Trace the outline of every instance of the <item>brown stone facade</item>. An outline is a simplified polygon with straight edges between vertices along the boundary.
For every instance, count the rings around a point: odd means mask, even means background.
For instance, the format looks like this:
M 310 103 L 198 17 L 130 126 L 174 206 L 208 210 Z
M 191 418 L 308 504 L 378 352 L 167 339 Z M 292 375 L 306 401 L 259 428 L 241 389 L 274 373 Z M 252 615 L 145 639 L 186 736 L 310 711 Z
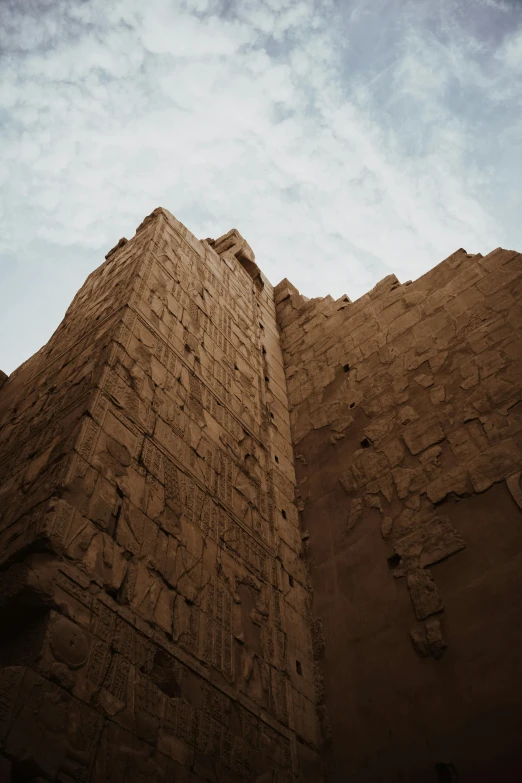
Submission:
M 522 256 L 500 248 L 484 257 L 459 250 L 415 282 L 402 284 L 392 275 L 359 300 L 304 299 L 286 279 L 274 289 L 287 379 L 302 530 L 308 553 L 313 591 L 312 615 L 320 618 L 325 642 L 322 658 L 324 692 L 319 705 L 326 707 L 330 744 L 325 747 L 329 783 L 456 781 L 471 783 L 514 783 L 522 780 Z
M 121 240 L 80 290 L 50 342 L 3 383 L 0 394 L 0 609 L 2 616 L 0 667 L 0 781 L 111 783 L 215 783 L 316 781 L 320 778 L 312 643 L 308 623 L 309 595 L 301 552 L 286 386 L 272 288 L 256 266 L 251 249 L 235 230 L 216 241 L 198 241 L 167 210 L 157 209 L 142 224 L 131 241 Z
M 274 290 L 257 265 L 252 250 L 235 229 L 216 240 L 198 240 L 165 209 L 156 209 L 128 241 L 122 238 L 85 282 L 49 343 L 8 378 L 0 372 L 0 782 L 9 783 L 295 783 L 504 782 L 522 781 L 522 455 L 522 261 L 520 255 L 499 249 L 482 258 L 458 251 L 413 284 L 388 277 L 358 301 L 305 298 L 285 279 Z

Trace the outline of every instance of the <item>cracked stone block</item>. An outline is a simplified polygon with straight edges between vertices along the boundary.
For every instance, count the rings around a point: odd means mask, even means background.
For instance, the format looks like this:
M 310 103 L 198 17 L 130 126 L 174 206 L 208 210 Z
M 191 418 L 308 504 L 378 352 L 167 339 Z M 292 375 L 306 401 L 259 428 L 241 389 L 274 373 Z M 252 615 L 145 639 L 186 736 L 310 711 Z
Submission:
M 425 417 L 414 422 L 407 427 L 403 433 L 403 437 L 411 453 L 414 455 L 418 454 L 433 445 L 440 442 L 445 439 L 445 435 L 439 420 L 434 417 Z
M 429 571 L 422 568 L 417 568 L 406 575 L 407 585 L 416 616 L 418 620 L 422 620 L 438 612 L 442 611 L 443 607 L 440 595 Z

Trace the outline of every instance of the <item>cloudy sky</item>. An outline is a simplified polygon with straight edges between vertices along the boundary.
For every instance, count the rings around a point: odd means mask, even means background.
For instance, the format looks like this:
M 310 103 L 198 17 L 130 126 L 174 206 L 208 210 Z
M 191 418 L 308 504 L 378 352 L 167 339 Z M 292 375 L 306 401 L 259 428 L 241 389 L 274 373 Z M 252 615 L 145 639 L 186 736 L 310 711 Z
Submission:
M 0 368 L 9 373 L 48 340 L 77 289 L 121 236 L 131 237 L 144 216 L 160 205 L 169 209 L 199 237 L 218 236 L 236 226 L 251 244 L 262 269 L 274 284 L 286 276 L 307 296 L 348 294 L 354 300 L 392 271 L 403 281 L 415 278 L 459 247 L 484 254 L 497 246 L 522 249 L 521 213 L 522 149 L 522 0 L 1 0 L 0 125 L 1 232 L 0 236 Z

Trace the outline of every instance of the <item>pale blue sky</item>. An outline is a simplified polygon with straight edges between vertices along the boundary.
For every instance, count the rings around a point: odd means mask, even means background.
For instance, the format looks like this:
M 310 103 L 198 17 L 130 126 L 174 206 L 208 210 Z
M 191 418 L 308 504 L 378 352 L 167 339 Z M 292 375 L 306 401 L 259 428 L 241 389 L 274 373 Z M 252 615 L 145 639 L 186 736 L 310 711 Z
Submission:
M 275 284 L 285 275 L 307 296 L 348 294 L 354 300 L 392 271 L 403 281 L 417 277 L 459 247 L 483 254 L 498 246 L 522 249 L 520 180 L 522 172 L 522 0 L 146 0 L 23 0 L 2 0 L 0 83 L 0 165 L 2 221 L 0 235 L 0 368 L 9 373 L 48 340 L 77 289 L 121 236 L 131 237 L 142 218 L 158 205 L 168 208 L 199 237 L 217 236 L 236 226 L 249 241 L 265 274 Z

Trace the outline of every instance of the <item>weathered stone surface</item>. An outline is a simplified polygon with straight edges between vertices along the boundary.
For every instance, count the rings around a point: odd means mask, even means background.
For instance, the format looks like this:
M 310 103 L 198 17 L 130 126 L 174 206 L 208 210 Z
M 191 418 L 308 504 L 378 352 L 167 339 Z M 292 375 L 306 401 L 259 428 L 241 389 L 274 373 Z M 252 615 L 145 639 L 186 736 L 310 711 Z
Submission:
M 345 781 L 426 780 L 457 775 L 445 749 L 457 748 L 461 779 L 518 780 L 521 687 L 520 665 L 522 417 L 520 255 L 500 249 L 483 258 L 459 249 L 420 279 L 403 285 L 391 274 L 360 300 L 303 297 L 287 279 L 273 289 L 258 267 L 252 249 L 235 229 L 216 240 L 199 241 L 166 210 L 157 209 L 143 221 L 131 241 L 121 239 L 87 280 L 49 343 L 0 385 L 0 617 L 6 632 L 0 645 L 0 776 L 13 781 L 83 782 L 312 783 Z
M 308 586 L 303 570 L 283 359 L 275 318 L 274 291 L 258 269 L 251 249 L 235 229 L 213 242 L 199 242 L 168 212 L 159 208 L 144 221 L 131 241 L 120 240 L 78 294 L 49 344 L 4 382 L 0 394 L 0 616 L 10 630 L 0 646 L 0 772 L 6 765 L 13 780 L 78 781 L 96 783 L 136 781 L 227 781 L 304 779 L 296 749 L 296 735 L 306 744 L 308 761 L 318 766 L 320 737 L 316 707 Z M 349 428 L 350 414 L 334 404 L 328 423 L 335 433 Z M 328 723 L 323 702 L 322 724 Z
M 522 453 L 515 440 L 510 438 L 501 442 L 496 446 L 475 457 L 469 464 L 469 473 L 475 492 L 481 492 L 487 489 L 495 482 L 500 481 L 508 476 L 522 464 Z
M 467 470 L 463 467 L 459 466 L 444 473 L 428 484 L 426 493 L 430 501 L 437 503 L 441 501 L 450 493 L 454 493 L 461 496 L 471 494 L 472 489 L 471 484 Z
M 328 710 L 332 744 L 324 751 L 332 783 L 350 778 L 371 783 L 386 780 L 456 779 L 455 767 L 442 748 L 458 748 L 458 772 L 462 780 L 522 779 L 522 762 L 518 767 L 506 759 L 518 758 L 520 699 L 513 710 L 513 681 L 522 693 L 517 654 L 520 644 L 518 608 L 522 603 L 521 526 L 522 340 L 520 256 L 500 249 L 483 258 L 460 249 L 418 280 L 401 286 L 395 278 L 385 279 L 368 295 L 328 310 L 327 300 L 306 300 L 293 292 L 294 321 L 288 322 L 284 304 L 276 309 L 284 347 L 291 344 L 291 355 L 283 352 L 289 387 L 300 390 L 292 399 L 292 438 L 298 443 L 298 475 L 315 612 L 321 615 L 324 634 L 322 702 Z M 338 433 L 331 413 L 346 407 L 352 421 Z
M 404 431 L 403 436 L 406 443 L 412 454 L 416 455 L 430 446 L 444 440 L 445 435 L 440 422 L 434 417 L 419 419 L 408 426 Z
M 438 514 L 432 508 L 406 508 L 393 524 L 392 533 L 394 548 L 398 555 L 405 560 L 409 558 L 417 558 L 420 565 L 424 567 L 438 562 L 464 548 L 465 542 L 447 518 Z
M 433 614 L 441 611 L 443 607 L 439 592 L 431 576 L 430 572 L 422 568 L 418 568 L 407 574 L 407 584 L 411 599 L 417 619 L 422 620 Z
M 440 615 L 435 615 L 427 618 L 423 624 L 418 624 L 410 630 L 410 633 L 414 648 L 418 655 L 422 658 L 431 656 L 437 660 L 443 656 L 447 646 L 442 635 L 440 619 Z
M 426 630 L 424 625 L 420 624 L 410 629 L 410 634 L 414 648 L 418 655 L 423 658 L 430 656 L 430 649 L 426 634 Z
M 426 634 L 428 643 L 431 653 L 435 659 L 439 659 L 444 655 L 447 645 L 442 635 L 440 619 L 440 616 L 431 616 L 425 622 Z

